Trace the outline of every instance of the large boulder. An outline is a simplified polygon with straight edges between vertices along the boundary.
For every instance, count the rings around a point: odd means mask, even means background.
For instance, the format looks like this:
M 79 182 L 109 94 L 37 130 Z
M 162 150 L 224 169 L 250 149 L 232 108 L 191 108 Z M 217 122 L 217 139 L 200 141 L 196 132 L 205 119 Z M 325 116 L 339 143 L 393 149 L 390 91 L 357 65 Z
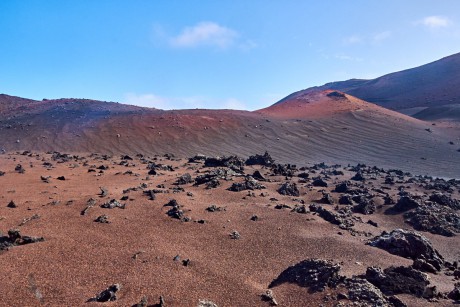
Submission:
M 265 155 L 261 155 L 257 154 L 249 157 L 246 161 L 246 165 L 256 165 L 269 166 L 273 165 L 275 161 L 274 160 L 269 154 L 267 151 L 263 154 Z
M 285 182 L 285 183 L 281 185 L 281 187 L 277 190 L 281 195 L 298 196 L 296 197 L 300 196 L 300 192 L 298 189 L 296 184 L 295 183 Z
M 412 197 L 408 195 L 407 195 L 399 198 L 398 202 L 394 205 L 392 209 L 397 212 L 405 212 L 409 210 L 414 209 L 420 206 L 420 203 Z
M 366 273 L 365 278 L 381 290 L 384 294 L 389 295 L 404 294 L 402 293 L 411 294 L 420 298 L 426 293 L 426 289 L 429 284 L 428 277 L 427 275 L 411 267 L 405 267 L 401 266 L 399 267 L 390 267 L 382 271 L 382 269 L 378 267 L 368 267 Z
M 323 291 L 327 287 L 333 287 L 345 279 L 339 275 L 340 265 L 335 264 L 331 261 L 319 259 L 307 259 L 287 268 L 274 280 L 269 284 L 269 289 L 287 282 L 290 283 L 294 283 L 300 286 L 309 288 L 312 292 Z
M 265 186 L 262 185 L 256 180 L 251 176 L 246 176 L 244 182 L 240 183 L 233 183 L 231 187 L 228 190 L 237 192 L 245 190 L 256 190 L 265 189 Z
M 381 235 L 374 238 L 368 242 L 369 245 L 386 250 L 390 253 L 396 255 L 414 260 L 418 259 L 422 259 L 431 265 L 439 271 L 444 267 L 444 260 L 440 253 L 435 249 L 427 238 L 417 232 L 400 229 L 396 229 L 388 233 L 384 231 Z
M 425 231 L 449 237 L 453 236 L 457 233 L 460 233 L 460 215 L 454 210 L 449 207 L 433 203 L 429 203 L 422 205 L 415 210 L 403 214 L 406 219 L 405 221 L 417 230 L 421 231 Z

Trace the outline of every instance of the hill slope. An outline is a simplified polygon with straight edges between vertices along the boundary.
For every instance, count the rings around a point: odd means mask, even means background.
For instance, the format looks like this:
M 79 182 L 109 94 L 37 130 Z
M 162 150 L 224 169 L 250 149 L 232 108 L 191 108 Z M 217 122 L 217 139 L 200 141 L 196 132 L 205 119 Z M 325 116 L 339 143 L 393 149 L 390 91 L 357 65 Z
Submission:
M 369 80 L 355 79 L 328 83 L 322 86 L 311 88 L 293 93 L 277 103 L 294 98 L 306 92 L 321 89 L 332 89 L 341 91 L 357 97 L 366 101 L 371 102 L 390 109 L 411 113 L 409 109 L 420 107 L 428 108 L 449 105 L 456 105 L 460 104 L 460 53 L 458 53 L 419 67 L 388 74 L 378 78 Z M 460 116 L 452 116 L 448 119 L 460 120 Z
M 458 130 L 450 131 L 365 102 L 348 95 L 344 98 L 327 96 L 328 92 L 318 92 L 284 104 L 254 112 L 226 110 L 190 110 L 168 111 L 130 106 L 114 103 L 76 99 L 67 99 L 43 101 L 20 101 L 9 112 L 0 112 L 0 149 L 11 152 L 26 150 L 80 153 L 96 152 L 111 154 L 158 154 L 173 153 L 178 156 L 187 157 L 197 154 L 214 155 L 238 154 L 244 157 L 267 150 L 280 163 L 295 163 L 302 165 L 321 162 L 334 163 L 363 163 L 391 168 L 398 168 L 417 173 L 457 178 L 460 173 Z M 308 106 L 300 113 L 298 104 Z

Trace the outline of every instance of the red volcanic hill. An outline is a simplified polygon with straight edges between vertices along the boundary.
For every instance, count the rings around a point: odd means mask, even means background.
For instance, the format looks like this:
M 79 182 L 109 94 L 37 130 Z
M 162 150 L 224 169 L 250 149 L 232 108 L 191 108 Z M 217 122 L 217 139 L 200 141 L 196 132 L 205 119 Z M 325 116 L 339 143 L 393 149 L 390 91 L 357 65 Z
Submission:
M 320 89 L 332 89 L 341 91 L 372 103 L 410 115 L 423 120 L 452 120 L 456 121 L 460 120 L 458 108 L 460 104 L 460 53 L 458 53 L 419 67 L 388 74 L 375 79 L 368 80 L 358 79 L 328 83 L 322 86 L 311 88 L 294 93 L 285 98 L 278 103 L 291 99 L 310 91 L 314 91 Z M 438 109 L 441 105 L 443 112 Z
M 417 173 L 457 178 L 460 173 L 458 130 L 436 126 L 366 102 L 349 95 L 334 91 L 312 91 L 256 112 L 226 110 L 173 110 L 169 111 L 84 99 L 65 99 L 37 101 L 4 95 L 0 96 L 0 149 L 7 152 L 29 150 L 46 152 L 55 151 L 74 153 L 97 152 L 107 154 L 160 154 L 171 153 L 181 157 L 188 157 L 196 154 L 215 155 L 236 154 L 245 157 L 268 150 L 279 163 L 296 163 L 300 165 L 319 162 L 334 163 L 363 163 L 391 168 L 397 168 Z
M 278 103 L 264 109 L 258 110 L 259 113 L 279 118 L 291 119 L 302 118 L 327 118 L 360 112 L 364 112 L 368 116 L 387 116 L 389 120 L 396 119 L 405 121 L 418 122 L 412 118 L 393 111 L 389 110 L 336 90 L 310 90 L 291 97 L 289 96 L 280 103 Z

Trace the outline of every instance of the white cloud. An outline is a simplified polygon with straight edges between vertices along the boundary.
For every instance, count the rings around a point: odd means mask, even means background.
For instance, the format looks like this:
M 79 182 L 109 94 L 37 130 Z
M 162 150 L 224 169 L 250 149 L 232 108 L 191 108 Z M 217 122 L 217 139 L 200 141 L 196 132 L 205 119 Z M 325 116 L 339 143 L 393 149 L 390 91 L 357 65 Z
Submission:
M 348 55 L 342 54 L 337 54 L 333 57 L 340 60 L 349 61 L 354 61 L 359 62 L 363 61 L 363 59 L 358 57 L 353 57 Z
M 182 48 L 187 48 L 201 46 L 212 46 L 224 49 L 234 45 L 239 36 L 237 32 L 229 28 L 225 27 L 213 22 L 201 22 L 191 27 L 187 27 L 177 36 L 170 38 L 170 43 L 173 47 Z
M 225 109 L 243 110 L 247 110 L 247 106 L 241 101 L 237 99 L 233 98 L 231 98 L 224 100 L 222 103 L 222 108 Z
M 374 43 L 379 43 L 387 39 L 391 36 L 392 33 L 389 31 L 385 31 L 378 33 L 373 36 L 372 39 Z
M 449 18 L 442 16 L 428 16 L 417 23 L 433 29 L 451 26 L 452 22 Z
M 203 109 L 203 108 L 212 109 L 227 109 L 246 110 L 247 106 L 245 103 L 235 98 L 219 99 L 212 99 L 208 97 L 195 96 L 183 97 L 164 97 L 149 93 L 145 94 L 127 93 L 124 96 L 124 103 L 128 104 L 165 110 L 180 109 L 194 109 L 198 108 Z
M 343 40 L 345 44 L 357 44 L 362 42 L 363 40 L 360 36 L 356 35 L 352 35 L 352 36 L 347 37 Z
M 124 101 L 126 104 L 137 105 L 137 106 L 154 108 L 163 109 L 169 109 L 170 105 L 168 99 L 152 94 L 142 94 L 128 93 L 124 95 Z

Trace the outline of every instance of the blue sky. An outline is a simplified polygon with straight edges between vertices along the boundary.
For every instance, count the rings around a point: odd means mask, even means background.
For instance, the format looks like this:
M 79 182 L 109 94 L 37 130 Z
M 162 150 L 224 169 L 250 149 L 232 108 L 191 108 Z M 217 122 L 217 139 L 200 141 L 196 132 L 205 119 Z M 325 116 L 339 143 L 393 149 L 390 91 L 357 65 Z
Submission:
M 267 106 L 295 91 L 328 82 L 353 78 L 372 78 L 388 73 L 421 65 L 460 51 L 460 0 L 423 0 L 285 1 L 263 0 L 179 1 L 169 0 L 147 1 L 85 0 L 31 1 L 1 0 L 0 5 L 0 93 L 36 99 L 70 97 L 114 101 L 166 109 L 179 108 L 229 108 L 253 110 Z

